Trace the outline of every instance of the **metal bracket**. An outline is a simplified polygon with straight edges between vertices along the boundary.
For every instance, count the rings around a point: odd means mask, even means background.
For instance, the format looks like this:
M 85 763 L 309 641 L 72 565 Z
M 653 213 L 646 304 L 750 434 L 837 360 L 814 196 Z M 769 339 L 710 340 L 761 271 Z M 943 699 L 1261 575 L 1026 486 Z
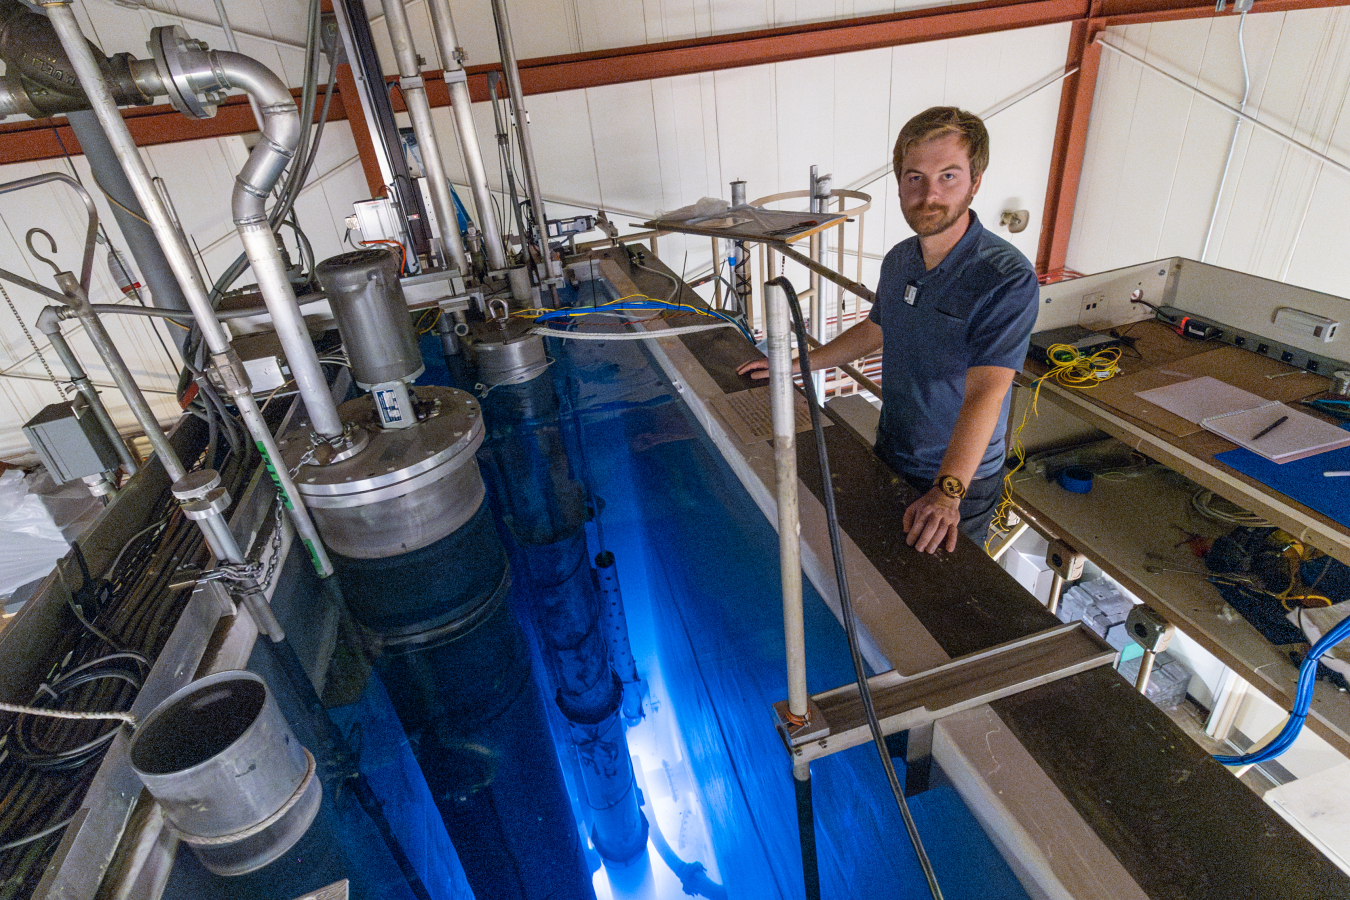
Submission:
M 216 378 L 230 396 L 242 396 L 251 393 L 251 383 L 246 369 L 236 350 L 231 345 L 223 352 L 211 355 L 212 368 Z
M 1117 651 L 1077 621 L 963 657 L 915 676 L 905 676 L 892 671 L 868 679 L 873 701 L 883 733 L 889 735 L 928 724 L 946 716 L 1113 662 Z M 813 696 L 807 727 L 790 734 L 782 725 L 781 703 L 775 705 L 781 734 L 796 763 L 807 762 L 872 740 L 856 685 L 848 685 Z

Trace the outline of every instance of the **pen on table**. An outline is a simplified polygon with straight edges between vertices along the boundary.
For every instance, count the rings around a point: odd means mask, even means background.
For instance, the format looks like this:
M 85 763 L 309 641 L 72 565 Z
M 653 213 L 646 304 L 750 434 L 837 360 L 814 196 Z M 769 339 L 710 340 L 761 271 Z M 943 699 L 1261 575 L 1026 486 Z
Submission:
M 1288 415 L 1280 417 L 1272 423 L 1253 436 L 1251 440 L 1255 441 L 1264 437 L 1288 420 Z
M 1323 477 L 1345 477 L 1350 476 L 1350 470 L 1345 471 L 1323 471 Z

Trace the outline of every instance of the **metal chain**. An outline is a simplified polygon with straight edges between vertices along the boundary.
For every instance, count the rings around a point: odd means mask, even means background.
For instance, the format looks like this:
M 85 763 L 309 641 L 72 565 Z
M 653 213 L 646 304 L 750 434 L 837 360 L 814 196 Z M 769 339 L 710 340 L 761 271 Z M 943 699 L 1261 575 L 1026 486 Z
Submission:
M 36 341 L 27 327 L 4 286 L 3 282 L 0 282 L 0 291 L 24 334 L 53 384 L 57 387 L 63 398 L 66 396 L 65 387 L 56 377 L 53 371 L 40 350 Z

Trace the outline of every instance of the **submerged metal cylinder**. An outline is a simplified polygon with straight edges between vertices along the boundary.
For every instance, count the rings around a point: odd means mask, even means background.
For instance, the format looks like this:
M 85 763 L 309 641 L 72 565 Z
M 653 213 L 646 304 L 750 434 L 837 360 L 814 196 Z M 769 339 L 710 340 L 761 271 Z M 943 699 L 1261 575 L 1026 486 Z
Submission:
M 466 343 L 472 361 L 482 382 L 489 386 L 519 384 L 532 380 L 547 369 L 548 361 L 542 337 L 530 333 L 531 325 L 518 319 L 504 319 L 471 325 Z
M 567 722 L 568 733 L 580 763 L 580 779 L 593 820 L 592 841 L 602 858 L 611 865 L 626 866 L 643 854 L 649 830 L 637 799 L 636 783 L 620 714 L 625 687 L 611 665 L 596 582 L 590 567 L 584 525 L 589 515 L 583 485 L 572 478 L 561 433 L 557 398 L 550 378 L 533 378 L 523 383 L 496 385 L 484 400 L 490 435 L 487 441 L 510 527 L 518 543 L 527 578 L 527 592 L 545 660 L 556 688 L 555 702 Z
M 378 426 L 378 412 L 367 400 L 359 398 L 343 403 L 338 412 L 357 436 L 357 452 L 324 464 L 302 462 L 315 452 L 303 435 L 291 434 L 279 441 L 287 466 L 298 469 L 295 480 L 329 549 L 345 556 L 366 559 L 380 559 L 423 548 L 441 539 L 471 520 L 486 494 L 474 453 L 483 440 L 482 419 L 477 401 L 467 392 L 441 387 L 422 387 L 417 391 L 425 413 L 413 428 L 387 430 Z
M 301 746 L 260 677 L 247 671 L 227 671 L 201 678 L 169 696 L 140 725 L 130 743 L 131 765 L 161 806 L 175 831 L 194 851 L 206 868 L 219 875 L 239 875 L 261 868 L 284 854 L 308 829 L 319 809 L 322 791 L 312 755 Z
M 491 516 L 475 454 L 484 437 L 479 404 L 467 393 L 446 387 L 419 387 L 416 423 L 398 430 L 381 429 L 370 404 L 361 398 L 342 405 L 341 414 L 356 436 L 354 452 L 320 462 L 315 453 L 328 449 L 298 438 L 284 443 L 287 465 L 298 466 L 297 480 L 333 553 L 335 571 L 351 615 L 364 630 L 381 676 L 476 896 L 505 900 L 594 900 L 590 877 L 521 629 L 505 599 L 510 583 L 506 554 Z
M 399 278 L 400 263 L 393 250 L 381 248 L 357 250 L 324 260 L 316 266 L 316 275 L 330 302 L 355 381 L 362 388 L 399 381 L 410 381 L 422 372 L 424 367 Z

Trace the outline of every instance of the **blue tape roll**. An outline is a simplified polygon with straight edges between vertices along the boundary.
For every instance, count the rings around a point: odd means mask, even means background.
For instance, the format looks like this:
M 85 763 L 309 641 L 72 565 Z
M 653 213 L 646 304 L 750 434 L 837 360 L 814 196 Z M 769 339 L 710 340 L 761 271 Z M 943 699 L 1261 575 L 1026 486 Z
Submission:
M 1088 469 L 1078 466 L 1070 466 L 1059 473 L 1057 477 L 1058 484 L 1066 490 L 1074 493 L 1085 494 L 1091 491 L 1093 482 L 1093 473 Z

